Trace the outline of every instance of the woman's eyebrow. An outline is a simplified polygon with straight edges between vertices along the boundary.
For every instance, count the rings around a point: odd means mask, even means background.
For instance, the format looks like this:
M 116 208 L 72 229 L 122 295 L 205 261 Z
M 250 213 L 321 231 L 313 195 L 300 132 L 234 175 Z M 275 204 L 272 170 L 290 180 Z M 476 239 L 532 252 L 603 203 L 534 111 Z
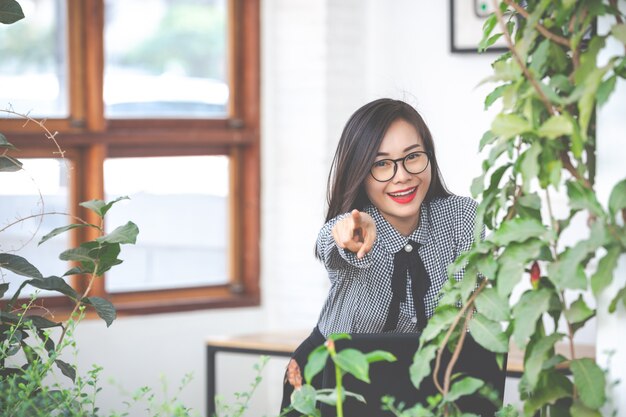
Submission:
M 403 152 L 407 152 L 413 149 L 421 147 L 421 145 L 419 144 L 414 144 L 404 149 Z M 376 156 L 389 156 L 389 153 L 383 152 L 378 152 Z

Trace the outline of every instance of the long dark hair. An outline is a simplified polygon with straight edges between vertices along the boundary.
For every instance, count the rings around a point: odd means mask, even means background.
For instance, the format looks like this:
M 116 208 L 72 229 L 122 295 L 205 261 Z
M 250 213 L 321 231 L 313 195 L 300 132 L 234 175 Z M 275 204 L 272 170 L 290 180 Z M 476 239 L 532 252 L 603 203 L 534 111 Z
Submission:
M 398 119 L 402 119 L 413 125 L 424 143 L 425 149 L 430 154 L 431 176 L 431 182 L 425 198 L 425 203 L 437 197 L 442 197 L 451 195 L 446 187 L 438 166 L 432 136 L 423 119 L 413 107 L 402 101 L 384 98 L 371 102 L 361 107 L 351 116 L 343 130 L 332 164 L 328 179 L 327 197 L 328 209 L 326 217 L 326 222 L 342 213 L 357 209 L 361 211 L 370 203 L 364 188 L 365 180 L 370 173 L 371 166 L 374 162 L 383 137 L 391 124 Z

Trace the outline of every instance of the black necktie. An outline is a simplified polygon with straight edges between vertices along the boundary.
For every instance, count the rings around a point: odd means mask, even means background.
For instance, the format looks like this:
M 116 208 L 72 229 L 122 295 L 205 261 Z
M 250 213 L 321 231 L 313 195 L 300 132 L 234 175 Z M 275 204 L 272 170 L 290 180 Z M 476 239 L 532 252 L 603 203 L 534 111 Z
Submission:
M 418 253 L 419 244 L 409 240 L 408 244 L 395 254 L 394 259 L 394 266 L 391 285 L 392 295 L 387 317 L 383 330 L 385 332 L 395 330 L 399 321 L 400 307 L 401 302 L 406 301 L 406 288 L 407 270 L 411 281 L 412 292 L 416 314 L 418 329 L 421 330 L 425 327 L 426 321 L 426 315 L 424 301 L 424 297 L 430 286 L 430 281 L 422 261 Z

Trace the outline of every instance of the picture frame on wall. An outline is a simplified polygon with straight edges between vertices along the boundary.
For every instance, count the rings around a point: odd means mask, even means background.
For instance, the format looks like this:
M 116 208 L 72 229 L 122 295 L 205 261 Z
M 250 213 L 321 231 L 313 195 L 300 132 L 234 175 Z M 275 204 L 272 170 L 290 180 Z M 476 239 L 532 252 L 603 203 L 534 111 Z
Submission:
M 483 25 L 488 16 L 494 11 L 492 0 L 450 0 L 450 42 L 451 52 L 456 53 L 478 53 L 478 46 L 482 38 Z M 488 48 L 485 52 L 494 52 L 501 53 L 507 50 L 504 40 L 501 37 L 496 43 Z

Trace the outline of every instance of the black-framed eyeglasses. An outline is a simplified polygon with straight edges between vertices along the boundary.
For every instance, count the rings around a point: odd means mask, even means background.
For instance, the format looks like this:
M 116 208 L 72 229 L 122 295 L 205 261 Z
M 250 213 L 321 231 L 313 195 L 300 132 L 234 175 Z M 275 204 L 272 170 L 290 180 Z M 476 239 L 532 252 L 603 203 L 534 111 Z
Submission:
M 384 159 L 374 162 L 370 170 L 371 175 L 376 181 L 381 182 L 390 181 L 396 175 L 398 168 L 398 162 L 402 161 L 402 165 L 407 172 L 411 174 L 419 174 L 428 168 L 430 157 L 427 152 L 418 151 L 407 154 L 405 157 L 396 159 Z

